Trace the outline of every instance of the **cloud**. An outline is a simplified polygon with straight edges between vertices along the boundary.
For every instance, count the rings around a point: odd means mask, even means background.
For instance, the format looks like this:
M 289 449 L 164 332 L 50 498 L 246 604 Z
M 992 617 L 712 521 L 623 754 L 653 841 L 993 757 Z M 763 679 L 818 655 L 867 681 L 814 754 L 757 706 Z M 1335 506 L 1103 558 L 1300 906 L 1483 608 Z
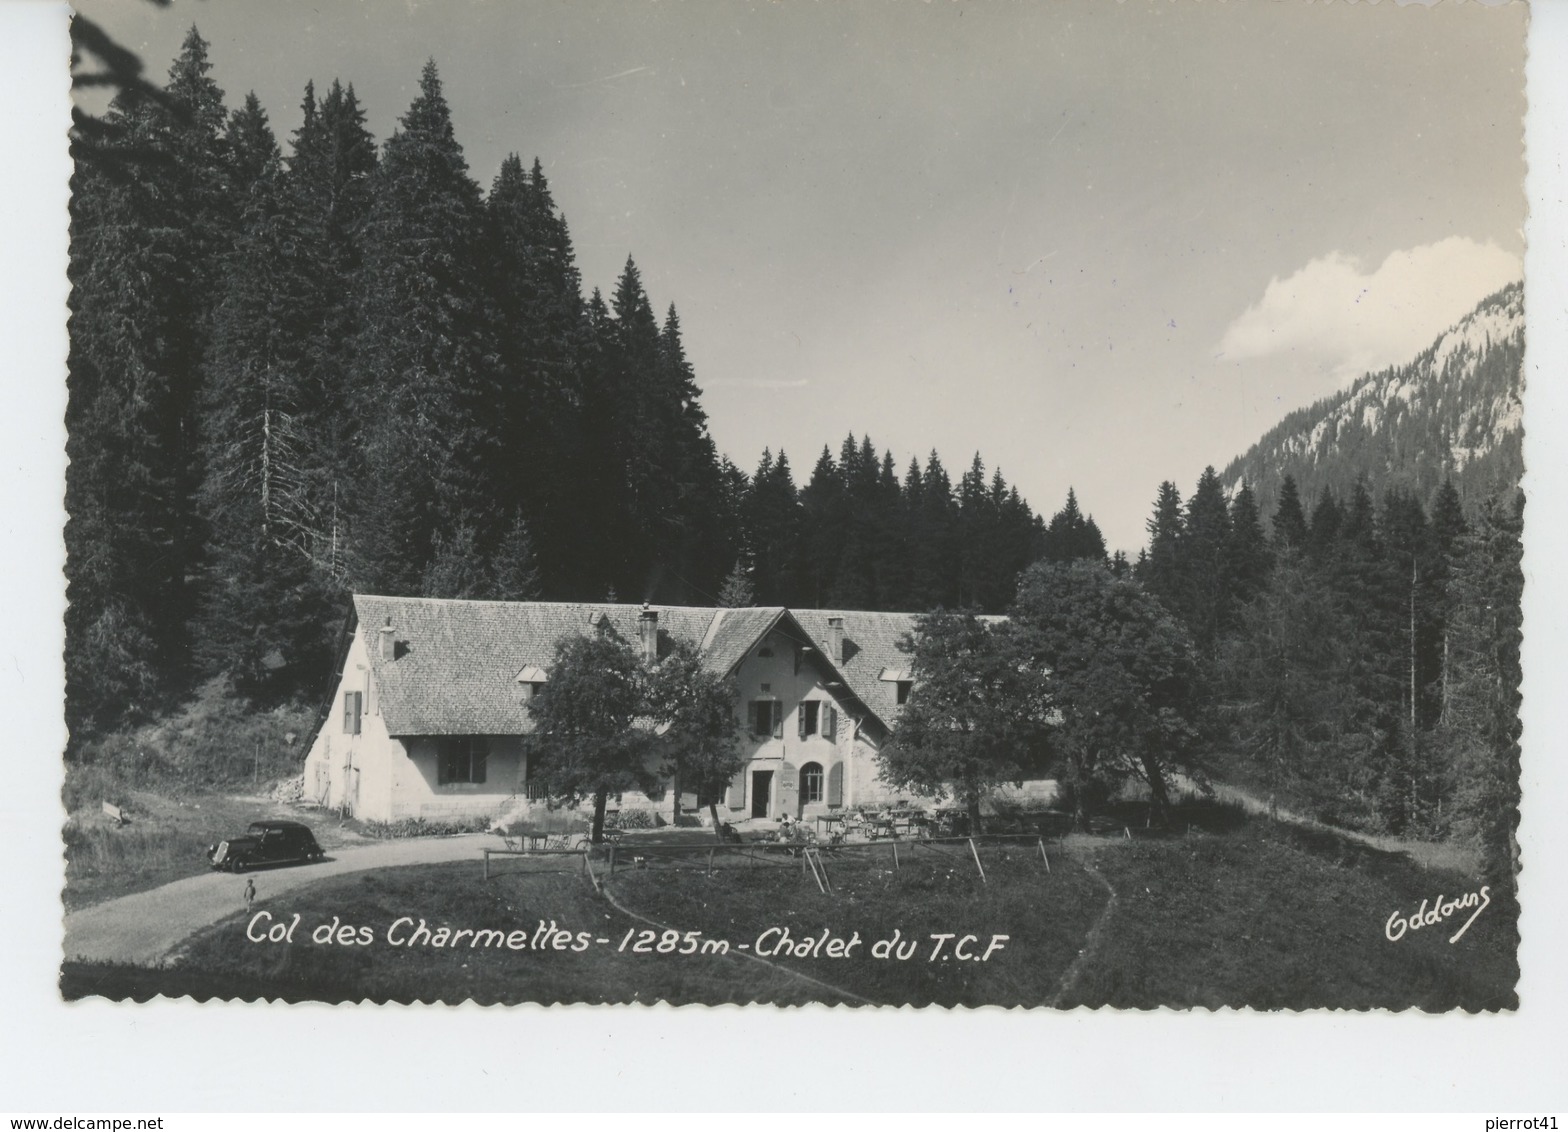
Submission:
M 1462 237 L 1450 237 L 1435 243 L 1392 253 L 1370 273 L 1360 261 L 1337 251 L 1313 260 L 1286 279 L 1272 278 L 1261 299 L 1230 323 L 1215 350 L 1226 360 L 1246 360 L 1292 354 L 1347 383 L 1364 373 L 1409 361 L 1487 295 L 1522 276 L 1521 260 L 1490 242 L 1481 243 Z

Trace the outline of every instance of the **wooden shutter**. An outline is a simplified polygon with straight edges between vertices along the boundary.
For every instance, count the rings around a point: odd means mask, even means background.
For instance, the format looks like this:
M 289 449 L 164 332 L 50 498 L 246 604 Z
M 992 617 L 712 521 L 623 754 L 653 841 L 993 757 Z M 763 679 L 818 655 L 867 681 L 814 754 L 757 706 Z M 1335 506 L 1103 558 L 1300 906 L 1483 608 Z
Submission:
M 760 723 L 761 701 L 752 700 L 748 704 L 748 710 L 747 727 L 750 734 L 756 736 L 763 734 L 763 729 Z
M 772 734 L 775 739 L 783 739 L 783 705 L 780 700 L 770 701 L 772 714 Z
M 732 810 L 742 810 L 745 805 L 745 785 L 746 771 L 742 770 L 732 779 L 729 785 L 726 798 L 726 806 Z
M 348 734 L 359 734 L 361 730 L 362 698 L 362 692 L 345 692 L 344 699 L 344 732 Z
M 843 788 L 844 764 L 841 760 L 830 765 L 827 775 L 825 802 L 830 806 L 841 806 L 843 802 Z
M 806 702 L 802 702 L 797 705 L 797 731 L 799 740 L 805 740 L 808 734 L 807 727 L 807 720 L 808 708 Z

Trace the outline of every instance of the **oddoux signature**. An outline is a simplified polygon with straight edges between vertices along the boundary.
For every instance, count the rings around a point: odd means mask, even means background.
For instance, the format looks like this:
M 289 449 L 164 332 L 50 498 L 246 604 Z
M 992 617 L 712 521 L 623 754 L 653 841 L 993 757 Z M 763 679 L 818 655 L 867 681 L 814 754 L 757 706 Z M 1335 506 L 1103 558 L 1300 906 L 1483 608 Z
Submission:
M 1436 925 L 1464 910 L 1474 908 L 1469 917 L 1448 941 L 1451 945 L 1460 939 L 1479 915 L 1490 904 L 1489 886 L 1482 886 L 1478 892 L 1467 893 L 1447 901 L 1441 893 L 1434 901 L 1423 900 L 1419 908 L 1407 918 L 1397 910 L 1389 917 L 1385 927 L 1386 939 L 1397 942 L 1406 932 Z

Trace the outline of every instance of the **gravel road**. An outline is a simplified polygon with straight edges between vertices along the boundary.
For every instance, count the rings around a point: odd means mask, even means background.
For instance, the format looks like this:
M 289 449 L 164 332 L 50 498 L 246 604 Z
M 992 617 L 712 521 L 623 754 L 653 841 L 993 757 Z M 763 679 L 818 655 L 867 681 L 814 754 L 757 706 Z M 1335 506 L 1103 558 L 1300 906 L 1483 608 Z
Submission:
M 482 833 L 449 837 L 406 839 L 335 850 L 321 863 L 254 870 L 240 875 L 218 872 L 183 879 L 149 891 L 118 898 L 69 913 L 64 917 L 64 956 L 68 959 L 123 962 L 144 965 L 157 964 L 193 933 L 243 909 L 243 892 L 247 878 L 255 881 L 257 901 L 269 901 L 279 895 L 327 877 L 378 868 L 469 860 L 478 876 L 482 848 L 500 846 L 496 838 Z

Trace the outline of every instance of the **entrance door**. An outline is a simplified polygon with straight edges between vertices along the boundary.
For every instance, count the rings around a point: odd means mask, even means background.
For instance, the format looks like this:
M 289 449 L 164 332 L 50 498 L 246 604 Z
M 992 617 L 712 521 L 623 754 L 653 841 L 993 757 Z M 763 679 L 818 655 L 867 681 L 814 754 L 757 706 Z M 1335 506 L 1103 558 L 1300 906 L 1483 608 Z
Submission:
M 752 796 L 751 817 L 756 818 L 768 818 L 770 810 L 771 802 L 772 771 L 753 771 L 752 776 Z

